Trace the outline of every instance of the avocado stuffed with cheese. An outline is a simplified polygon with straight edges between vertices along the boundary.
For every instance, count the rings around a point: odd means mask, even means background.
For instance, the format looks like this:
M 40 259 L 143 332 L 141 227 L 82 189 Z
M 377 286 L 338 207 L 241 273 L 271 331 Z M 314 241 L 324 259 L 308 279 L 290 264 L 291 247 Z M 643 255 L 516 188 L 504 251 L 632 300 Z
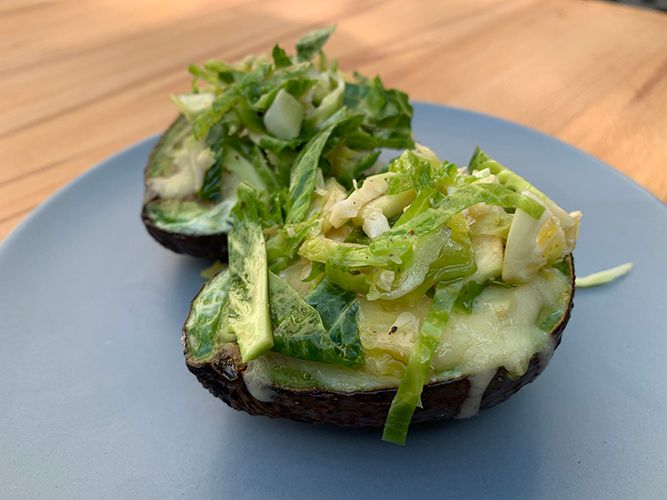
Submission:
M 384 426 L 383 439 L 404 444 L 410 423 L 470 416 L 507 398 L 543 371 L 559 341 L 570 314 L 574 290 L 573 252 L 581 213 L 567 212 L 524 179 L 477 148 L 466 168 L 439 159 L 428 149 L 419 145 L 390 162 L 385 171 L 352 183 L 349 189 L 331 177 L 327 180 L 320 174 L 321 164 L 305 153 L 295 166 L 289 187 L 269 195 L 243 183 L 239 185 L 229 240 L 229 266 L 205 285 L 195 299 L 183 331 L 187 366 L 211 392 L 235 408 L 258 414 L 348 426 Z M 309 190 L 304 179 L 317 179 Z M 326 131 L 317 137 L 326 142 Z

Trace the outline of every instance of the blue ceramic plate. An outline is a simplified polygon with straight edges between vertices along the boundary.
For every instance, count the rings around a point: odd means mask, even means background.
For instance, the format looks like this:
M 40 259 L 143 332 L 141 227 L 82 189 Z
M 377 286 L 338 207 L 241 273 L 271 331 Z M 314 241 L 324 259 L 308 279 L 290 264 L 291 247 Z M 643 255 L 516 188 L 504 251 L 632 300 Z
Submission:
M 567 209 L 584 211 L 580 241 L 575 253 L 578 272 L 585 273 L 632 260 L 637 265 L 630 275 L 604 288 L 577 291 L 573 316 L 547 372 L 511 399 L 473 419 L 413 427 L 406 448 L 381 442 L 379 430 L 347 430 L 251 416 L 233 410 L 208 394 L 185 367 L 179 333 L 191 300 L 202 283 L 199 273 L 205 263 L 164 250 L 147 235 L 140 220 L 143 168 L 155 138 L 149 139 L 109 159 L 67 187 L 31 215 L 0 247 L 0 496 L 8 498 L 379 498 L 663 498 L 667 489 L 667 304 L 667 207 L 619 173 L 586 154 L 535 131 L 480 114 L 433 105 L 416 104 L 415 137 L 445 158 L 465 164 L 476 144 L 530 180 Z

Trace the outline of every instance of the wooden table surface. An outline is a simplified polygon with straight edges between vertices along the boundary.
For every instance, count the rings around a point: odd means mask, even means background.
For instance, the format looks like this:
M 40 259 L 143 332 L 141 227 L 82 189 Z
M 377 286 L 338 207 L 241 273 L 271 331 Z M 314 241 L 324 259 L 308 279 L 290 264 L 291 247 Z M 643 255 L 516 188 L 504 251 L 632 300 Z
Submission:
M 4 238 L 29 212 L 53 192 L 111 154 L 163 129 L 176 114 L 168 95 L 189 89 L 188 64 L 216 57 L 233 61 L 249 53 L 268 52 L 276 41 L 290 48 L 302 32 L 336 22 L 339 28 L 327 48 L 344 69 L 382 75 L 386 84 L 406 90 L 413 99 L 449 104 L 497 115 L 538 129 L 566 141 L 617 167 L 663 200 L 667 202 L 667 14 L 598 1 L 566 0 L 473 0 L 408 2 L 404 0 L 295 1 L 207 0 L 112 0 L 57 2 L 38 0 L 0 0 L 0 239 Z

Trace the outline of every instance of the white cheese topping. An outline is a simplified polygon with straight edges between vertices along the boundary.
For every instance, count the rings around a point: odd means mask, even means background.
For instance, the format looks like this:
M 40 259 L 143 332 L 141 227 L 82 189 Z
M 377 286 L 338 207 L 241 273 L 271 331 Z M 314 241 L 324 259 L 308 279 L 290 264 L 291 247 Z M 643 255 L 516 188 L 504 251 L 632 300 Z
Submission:
M 257 400 L 263 402 L 272 402 L 275 396 L 275 392 L 271 387 L 271 375 L 270 368 L 264 358 L 260 357 L 249 362 L 243 374 L 243 379 L 249 393 Z
M 497 370 L 492 368 L 468 377 L 468 380 L 470 384 L 468 392 L 456 418 L 462 419 L 471 417 L 478 414 L 483 396 L 496 371 Z

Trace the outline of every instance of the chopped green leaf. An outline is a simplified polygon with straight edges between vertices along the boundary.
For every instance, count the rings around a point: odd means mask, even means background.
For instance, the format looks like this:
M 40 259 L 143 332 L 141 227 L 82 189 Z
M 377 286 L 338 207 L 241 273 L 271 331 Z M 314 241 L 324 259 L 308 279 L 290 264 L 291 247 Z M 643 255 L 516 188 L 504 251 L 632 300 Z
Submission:
M 570 272 L 570 263 L 565 259 L 562 260 L 552 265 L 563 274 L 567 276 L 569 276 Z
M 206 280 L 210 280 L 218 274 L 223 271 L 227 270 L 227 264 L 217 260 L 214 263 L 200 272 L 200 276 Z
M 316 128 L 318 124 L 322 123 L 340 109 L 343 104 L 344 82 L 341 80 L 336 88 L 327 94 L 316 108 L 309 113 L 305 121 L 305 126 L 312 128 Z
M 462 286 L 462 279 L 451 282 L 443 282 L 437 285 L 432 304 L 419 332 L 403 375 L 401 379 L 397 393 L 392 401 L 383 431 L 383 440 L 403 445 L 406 439 L 409 426 L 414 412 L 420 401 L 422 391 L 427 379 L 431 360 L 440 340 Z
M 485 203 L 504 207 L 521 208 L 533 218 L 539 218 L 544 210 L 543 206 L 535 200 L 521 195 L 503 186 L 496 184 L 469 184 L 457 190 L 445 198 L 436 207 L 427 209 L 409 221 L 386 232 L 371 243 L 371 250 L 378 241 L 399 236 L 422 236 L 443 226 L 451 217 L 469 207 L 478 203 Z
M 441 162 L 431 150 L 421 145 L 417 144 L 413 150 L 407 150 L 388 165 L 388 171 L 397 174 L 391 178 L 389 192 L 393 194 L 412 188 L 419 193 L 424 189 L 436 189 L 444 192 L 447 186 L 453 185 L 458 172 L 456 165 L 448 162 Z
M 360 149 L 370 149 L 374 147 L 403 148 L 410 148 L 414 146 L 410 124 L 413 111 L 406 94 L 394 89 L 389 90 L 384 88 L 381 79 L 377 77 L 371 81 L 358 74 L 354 74 L 358 82 L 346 84 L 345 91 L 344 104 L 350 109 L 364 114 L 364 121 L 362 129 L 349 139 L 349 144 Z
M 545 195 L 529 182 L 517 174 L 490 157 L 477 146 L 469 162 L 468 170 L 472 173 L 478 171 L 488 168 L 491 174 L 496 175 L 501 184 L 519 193 L 526 191 L 532 192 L 542 199 L 548 199 Z
M 291 140 L 297 138 L 300 132 L 304 114 L 304 109 L 302 104 L 288 92 L 281 88 L 264 115 L 263 121 L 267 131 L 276 137 L 283 140 Z
M 290 182 L 289 195 L 291 204 L 287 213 L 286 222 L 289 224 L 301 222 L 306 216 L 314 190 L 317 177 L 318 166 L 322 152 L 327 141 L 335 126 L 334 123 L 314 137 L 306 146 L 296 164 L 293 170 Z
M 272 51 L 272 55 L 276 68 L 286 67 L 292 65 L 292 61 L 287 54 L 279 45 L 275 45 Z
M 239 151 L 230 145 L 223 149 L 222 156 L 222 164 L 227 170 L 236 174 L 241 181 L 259 190 L 264 191 L 267 187 L 265 180 L 255 167 L 252 162 Z
M 231 283 L 229 294 L 229 328 L 236 335 L 243 362 L 251 361 L 273 347 L 273 340 L 269 310 L 268 265 L 261 221 L 257 207 L 257 192 L 243 183 L 238 190 L 239 200 L 234 208 L 234 226 L 228 237 L 229 268 Z
M 323 324 L 336 345 L 340 346 L 339 350 L 345 353 L 345 358 L 352 360 L 356 364 L 363 364 L 363 354 L 359 337 L 357 322 L 357 316 L 359 308 L 359 304 L 356 294 L 345 290 L 324 278 L 318 285 L 306 298 L 307 303 L 316 309 L 320 316 Z
M 221 201 L 222 197 L 222 192 L 221 188 L 222 182 L 222 168 L 220 159 L 218 159 L 207 171 L 205 175 L 203 184 L 198 194 L 198 197 L 203 200 L 217 202 Z
M 558 323 L 558 322 L 562 320 L 564 311 L 561 303 L 557 303 L 557 307 L 546 307 L 540 311 L 536 323 L 542 331 L 551 332 Z
M 384 267 L 389 262 L 392 256 L 381 255 L 375 256 L 370 253 L 367 245 L 334 241 L 321 235 L 316 235 L 306 240 L 299 249 L 299 255 L 300 255 L 311 261 L 325 263 L 330 262 L 345 268 L 354 268 L 372 266 Z
M 436 190 L 432 187 L 424 187 L 405 211 L 400 216 L 398 220 L 396 221 L 395 226 L 399 226 L 413 219 L 427 210 L 443 203 L 445 195 Z
M 287 267 L 293 261 L 297 254 L 298 249 L 301 244 L 315 229 L 318 225 L 318 221 L 310 219 L 300 223 L 287 225 L 277 230 L 267 241 L 267 254 L 270 264 L 270 269 L 274 272 L 279 272 Z
M 193 122 L 192 127 L 194 136 L 197 140 L 201 140 L 205 139 L 210 129 L 222 119 L 223 115 L 229 111 L 239 100 L 239 96 L 235 88 L 231 88 L 220 95 L 214 100 L 210 109 L 198 115 Z
M 304 35 L 296 44 L 297 55 L 298 61 L 308 61 L 319 52 L 335 29 L 335 25 L 312 31 Z
M 198 359 L 206 359 L 213 355 L 219 342 L 230 341 L 234 338 L 226 329 L 226 308 L 231 276 L 226 271 L 217 275 L 203 287 L 193 302 L 185 327 L 188 334 L 186 347 L 189 356 Z
M 471 276 L 477 269 L 473 250 L 464 215 L 458 214 L 448 221 L 449 237 L 438 258 L 431 265 L 422 283 L 402 299 L 407 303 L 418 300 L 432 288 L 436 283 Z
M 174 95 L 171 96 L 171 100 L 179 110 L 182 115 L 186 117 L 188 121 L 192 121 L 198 114 L 205 111 L 211 107 L 215 97 L 213 93 L 207 92 L 201 92 L 203 93 L 198 93 Z
M 321 292 L 322 306 L 331 329 L 327 331 L 317 310 L 306 302 L 292 287 L 275 274 L 270 273 L 269 277 L 271 305 L 270 309 L 275 343 L 273 350 L 289 356 L 314 361 L 352 366 L 363 364 L 363 355 L 356 325 L 356 319 L 331 317 L 325 300 L 335 300 L 335 297 L 325 297 Z M 355 306 L 350 305 L 347 312 L 356 314 Z
M 602 285 L 609 283 L 621 277 L 630 272 L 634 265 L 632 261 L 615 267 L 587 275 L 583 277 L 577 277 L 575 280 L 575 286 L 578 288 L 584 288 Z
M 432 263 L 437 260 L 443 249 L 449 241 L 449 232 L 445 230 L 432 232 L 415 240 L 411 258 L 406 261 L 399 272 L 393 273 L 394 278 L 386 284 L 382 278 L 385 271 L 376 271 L 367 299 L 372 300 L 393 300 L 401 297 L 411 292 L 424 283 L 424 279 L 428 273 Z
M 474 300 L 492 283 L 488 282 L 481 283 L 476 281 L 471 281 L 464 284 L 458 297 L 456 303 L 458 309 L 470 314 L 472 311 Z
M 369 287 L 368 279 L 369 275 L 361 271 L 344 267 L 330 261 L 324 265 L 326 279 L 335 284 L 347 290 L 365 294 L 368 293 Z

